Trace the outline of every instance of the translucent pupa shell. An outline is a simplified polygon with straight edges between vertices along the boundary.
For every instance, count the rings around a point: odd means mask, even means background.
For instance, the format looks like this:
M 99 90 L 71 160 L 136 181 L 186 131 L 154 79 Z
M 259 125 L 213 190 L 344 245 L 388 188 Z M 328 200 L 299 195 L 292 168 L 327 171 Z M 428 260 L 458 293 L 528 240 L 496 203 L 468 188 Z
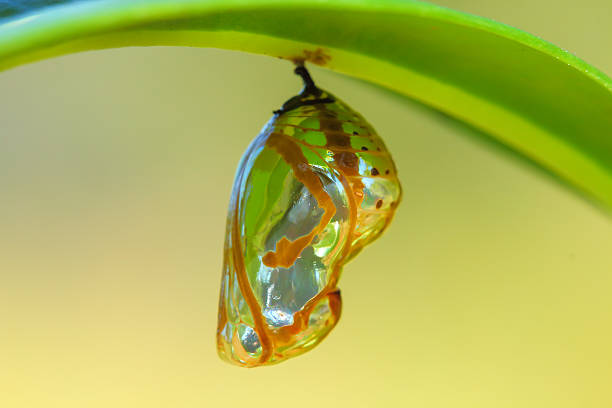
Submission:
M 246 367 L 274 364 L 306 352 L 318 344 L 337 324 L 341 310 L 341 298 L 337 284 L 343 265 L 368 244 L 377 238 L 390 223 L 401 196 L 401 189 L 393 161 L 382 140 L 364 118 L 332 95 L 316 87 L 303 67 L 295 69 L 304 79 L 305 87 L 299 95 L 289 100 L 275 114 L 248 148 L 238 167 L 231 196 L 228 214 L 218 319 L 217 342 L 219 355 L 229 362 Z

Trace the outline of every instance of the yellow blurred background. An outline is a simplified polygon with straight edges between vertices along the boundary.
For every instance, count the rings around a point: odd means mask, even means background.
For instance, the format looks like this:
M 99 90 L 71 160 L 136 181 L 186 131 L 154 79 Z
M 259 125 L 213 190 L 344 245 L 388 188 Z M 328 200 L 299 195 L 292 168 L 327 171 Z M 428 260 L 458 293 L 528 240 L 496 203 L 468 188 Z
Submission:
M 315 67 L 312 72 L 317 82 L 349 103 L 375 126 L 393 153 L 404 188 L 404 199 L 388 232 L 346 267 L 340 284 L 344 300 L 343 317 L 334 332 L 314 351 L 275 367 L 246 370 L 227 365 L 217 358 L 214 340 L 226 209 L 235 168 L 244 149 L 277 107 L 301 88 L 289 63 L 266 57 L 209 49 L 161 48 L 121 49 L 67 56 L 22 67 L 0 74 L 0 407 L 398 407 L 612 407 L 612 219 L 543 173 L 474 136 L 468 129 L 428 110 L 369 85 Z M 572 51 L 611 75 L 612 71 L 612 4 L 606 0 L 521 1 L 443 0 L 439 4 L 489 17 L 527 30 Z

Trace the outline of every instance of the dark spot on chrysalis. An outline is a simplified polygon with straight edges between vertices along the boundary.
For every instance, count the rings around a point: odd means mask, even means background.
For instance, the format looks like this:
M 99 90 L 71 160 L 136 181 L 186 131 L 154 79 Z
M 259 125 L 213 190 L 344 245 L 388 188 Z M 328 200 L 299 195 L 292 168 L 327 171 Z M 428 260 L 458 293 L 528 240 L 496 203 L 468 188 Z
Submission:
M 358 132 L 357 131 L 353 131 L 353 135 L 358 135 Z
M 362 146 L 361 149 L 363 151 L 368 151 L 368 148 L 366 146 Z
M 377 200 L 376 204 L 376 208 L 379 209 L 381 208 L 383 204 L 383 200 L 382 199 L 378 199 L 380 200 Z
M 372 176 L 376 176 L 379 175 L 379 170 L 378 172 L 377 168 L 372 168 L 371 173 Z
M 390 171 L 388 168 L 385 172 L 386 176 L 387 175 L 391 172 Z
M 381 151 L 380 147 L 376 147 L 378 148 L 376 149 L 377 151 Z

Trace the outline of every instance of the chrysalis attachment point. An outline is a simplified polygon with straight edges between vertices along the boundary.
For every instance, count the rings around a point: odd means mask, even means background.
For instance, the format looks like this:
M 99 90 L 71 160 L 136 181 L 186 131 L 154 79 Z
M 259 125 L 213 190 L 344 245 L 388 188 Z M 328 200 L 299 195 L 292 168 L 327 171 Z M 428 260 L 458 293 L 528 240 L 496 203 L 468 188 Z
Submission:
M 332 103 L 335 101 L 332 96 L 328 94 L 326 97 L 322 97 L 323 91 L 318 88 L 314 83 L 308 71 L 304 65 L 299 65 L 294 69 L 294 73 L 298 75 L 302 78 L 304 86 L 300 94 L 290 99 L 282 105 L 281 109 L 273 111 L 274 114 L 281 114 L 299 108 L 297 107 L 327 103 Z
M 230 200 L 225 245 L 218 320 L 217 339 L 218 352 L 223 359 L 240 366 L 251 367 L 274 364 L 306 352 L 318 344 L 338 322 L 341 310 L 341 297 L 337 284 L 343 265 L 382 233 L 390 222 L 401 197 L 401 189 L 393 161 L 382 140 L 364 118 L 332 95 L 316 86 L 305 67 L 299 65 L 294 72 L 303 78 L 304 87 L 300 93 L 283 104 L 248 148 L 239 165 Z

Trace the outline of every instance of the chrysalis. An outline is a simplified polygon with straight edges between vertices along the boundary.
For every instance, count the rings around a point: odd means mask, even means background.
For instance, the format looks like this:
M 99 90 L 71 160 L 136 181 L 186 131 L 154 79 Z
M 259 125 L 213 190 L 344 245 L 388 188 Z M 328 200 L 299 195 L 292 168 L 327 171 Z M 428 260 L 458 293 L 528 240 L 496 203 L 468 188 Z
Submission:
M 246 367 L 274 364 L 308 351 L 320 342 L 338 322 L 341 309 L 341 298 L 337 284 L 343 265 L 382 233 L 390 222 L 401 197 L 401 189 L 393 161 L 382 140 L 364 118 L 331 94 L 316 87 L 306 69 L 299 65 L 295 71 L 304 80 L 304 87 L 300 94 L 290 99 L 278 110 L 251 144 L 242 158 L 237 171 L 231 195 L 227 225 L 218 319 L 217 342 L 219 355 L 229 362 Z

